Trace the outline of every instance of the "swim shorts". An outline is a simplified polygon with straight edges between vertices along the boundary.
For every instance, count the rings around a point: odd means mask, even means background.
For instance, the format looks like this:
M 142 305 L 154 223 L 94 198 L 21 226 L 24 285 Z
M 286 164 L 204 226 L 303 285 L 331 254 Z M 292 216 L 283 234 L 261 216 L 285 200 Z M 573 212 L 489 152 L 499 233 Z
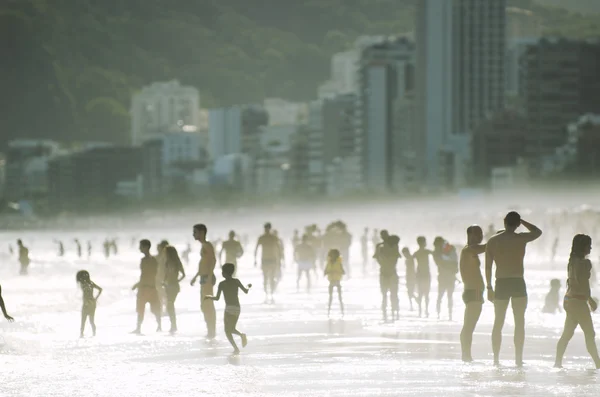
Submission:
M 495 298 L 497 300 L 508 300 L 511 298 L 516 298 L 527 297 L 527 293 L 526 286 L 525 282 L 523 278 L 504 278 L 500 279 L 496 279 Z

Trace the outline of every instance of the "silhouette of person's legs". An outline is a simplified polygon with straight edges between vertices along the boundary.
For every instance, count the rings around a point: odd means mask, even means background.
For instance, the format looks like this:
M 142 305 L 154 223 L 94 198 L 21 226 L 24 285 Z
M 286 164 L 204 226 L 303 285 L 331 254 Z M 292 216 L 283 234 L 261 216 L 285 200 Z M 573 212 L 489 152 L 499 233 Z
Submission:
M 169 317 L 171 325 L 170 332 L 177 332 L 177 324 L 175 307 L 175 303 L 177 296 L 179 292 L 179 288 L 171 286 L 166 288 L 167 310 Z
M 239 314 L 231 314 L 226 312 L 224 315 L 224 330 L 227 338 L 233 347 L 234 349 L 234 353 L 239 353 L 239 349 L 236 344 L 233 338 L 233 334 L 241 336 L 243 335 L 236 329 L 237 322 L 239 318 Z
M 330 313 L 332 301 L 333 288 L 334 284 L 333 282 L 330 282 L 328 289 L 329 294 L 328 309 L 328 315 L 329 317 Z
M 572 308 L 566 308 L 566 317 L 563 332 L 557 344 L 555 364 L 555 367 L 562 367 L 562 362 L 564 354 L 569 343 L 573 336 L 578 324 L 576 317 L 573 312 Z
M 525 338 L 525 313 L 528 301 L 528 297 L 517 297 L 510 299 L 513 301 L 511 303 L 512 307 L 515 326 L 514 336 L 515 352 L 515 362 L 517 366 L 523 366 L 523 353 Z
M 506 314 L 508 308 L 509 300 L 494 300 L 494 306 L 495 316 L 492 334 L 492 345 L 494 357 L 494 364 L 499 366 L 499 356 L 502 340 L 502 331 L 505 320 Z
M 211 339 L 215 338 L 216 334 L 216 314 L 215 310 L 214 301 L 209 299 L 205 300 L 204 301 L 203 297 L 213 295 L 213 286 L 209 279 L 208 281 L 201 285 L 201 308 L 207 328 L 207 337 Z
M 91 328 L 92 328 L 93 336 L 96 336 L 95 314 L 96 308 L 96 302 L 92 303 L 94 304 L 90 304 L 90 306 L 88 309 L 88 317 Z
M 464 316 L 464 324 L 460 336 L 462 355 L 462 361 L 469 362 L 473 361 L 471 353 L 473 333 L 482 312 L 482 302 L 470 302 L 466 304 Z
M 448 313 L 449 311 L 449 320 L 452 321 L 453 316 L 453 297 L 455 285 L 455 283 L 453 279 L 452 282 L 448 284 L 447 289 Z
M 595 364 L 596 368 L 600 368 L 600 359 L 597 348 L 595 340 L 595 332 L 591 315 L 589 308 L 587 306 L 587 301 L 578 311 L 577 319 L 580 326 L 584 333 L 586 346 L 588 352 L 592 358 Z
M 344 307 L 342 297 L 342 288 L 340 283 L 338 281 L 337 286 L 337 287 L 339 302 L 342 315 L 343 317 L 344 315 Z
M 390 298 L 393 317 L 397 319 L 399 318 L 399 301 L 398 292 L 399 282 L 398 277 L 397 275 L 392 278 L 390 288 Z
M 87 310 L 86 308 L 83 308 L 81 314 L 81 320 L 80 333 L 80 337 L 83 337 L 84 335 L 85 326 L 87 319 L 88 315 Z

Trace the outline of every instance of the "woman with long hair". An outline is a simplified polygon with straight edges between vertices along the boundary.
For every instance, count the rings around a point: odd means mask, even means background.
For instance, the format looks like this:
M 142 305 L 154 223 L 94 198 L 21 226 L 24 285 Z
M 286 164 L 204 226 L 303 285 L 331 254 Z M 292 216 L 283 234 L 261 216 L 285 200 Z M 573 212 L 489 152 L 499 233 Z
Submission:
M 174 334 L 177 330 L 177 324 L 174 304 L 177 296 L 180 291 L 180 282 L 185 276 L 185 271 L 177 251 L 175 247 L 169 245 L 164 248 L 166 260 L 165 265 L 165 276 L 164 280 L 167 304 L 166 305 L 171 324 L 170 332 Z
M 592 265 L 587 256 L 591 253 L 592 241 L 589 235 L 577 234 L 573 239 L 571 252 L 568 265 L 568 271 L 567 290 L 564 300 L 564 307 L 566 314 L 566 319 L 563 333 L 557 345 L 555 367 L 559 368 L 562 367 L 562 360 L 568 344 L 574 334 L 575 330 L 579 324 L 584 333 L 586 345 L 588 352 L 594 361 L 596 368 L 600 368 L 600 359 L 595 341 L 595 333 L 591 316 L 591 311 L 597 310 L 597 304 L 591 296 L 590 281 Z

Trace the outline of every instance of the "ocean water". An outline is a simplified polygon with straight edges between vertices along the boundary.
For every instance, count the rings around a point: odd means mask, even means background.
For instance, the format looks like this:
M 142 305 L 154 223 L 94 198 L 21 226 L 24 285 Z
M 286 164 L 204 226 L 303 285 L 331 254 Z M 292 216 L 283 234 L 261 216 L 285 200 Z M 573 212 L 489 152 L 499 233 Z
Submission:
M 331 319 L 327 317 L 327 282 L 321 275 L 314 281 L 312 294 L 296 291 L 295 266 L 288 261 L 274 304 L 265 304 L 260 270 L 253 266 L 252 245 L 239 264 L 238 279 L 254 285 L 249 294 L 240 296 L 242 312 L 237 328 L 248 335 L 249 343 L 239 356 L 231 356 L 232 349 L 222 331 L 223 301 L 217 303 L 218 339 L 212 342 L 205 341 L 206 330 L 200 309 L 199 287 L 190 287 L 188 282 L 196 267 L 198 254 L 192 254 L 177 302 L 179 332 L 173 336 L 157 332 L 153 316 L 147 311 L 142 336 L 129 334 L 136 327 L 135 294 L 130 287 L 138 280 L 140 255 L 131 242 L 132 232 L 120 232 L 120 254 L 107 260 L 101 255 L 100 244 L 106 235 L 100 232 L 60 232 L 68 253 L 60 259 L 52 239 L 58 232 L 3 233 L 0 238 L 0 252 L 7 251 L 8 244 L 20 236 L 30 248 L 32 260 L 29 276 L 19 276 L 16 259 L 5 254 L 1 261 L 0 278 L 6 305 L 15 322 L 0 321 L 0 396 L 249 396 L 566 396 L 600 396 L 600 377 L 586 351 L 582 332 L 578 330 L 569 346 L 562 370 L 552 369 L 556 343 L 562 330 L 565 314 L 542 314 L 541 309 L 551 278 L 564 279 L 564 248 L 555 265 L 550 264 L 541 250 L 532 250 L 527 259 L 526 278 L 530 297 L 526 322 L 525 368 L 515 368 L 512 338 L 513 322 L 509 311 L 505 325 L 500 369 L 492 366 L 490 333 L 493 319 L 493 306 L 486 302 L 473 342 L 474 363 L 465 364 L 460 361 L 459 337 L 464 307 L 461 298 L 462 286 L 458 285 L 454 295 L 453 321 L 449 321 L 444 301 L 441 320 L 435 314 L 436 282 L 433 276 L 429 318 L 419 318 L 415 311 L 410 311 L 403 281 L 400 288 L 401 319 L 390 323 L 382 323 L 377 269 L 370 263 L 364 275 L 358 257 L 360 246 L 353 246 L 352 277 L 342 282 L 346 314 L 342 319 L 335 297 Z M 88 326 L 85 338 L 79 339 L 81 293 L 75 281 L 75 272 L 87 268 L 95 282 L 104 288 L 96 313 L 98 336 L 92 337 Z M 95 250 L 90 258 L 80 259 L 76 257 L 72 240 L 76 235 L 84 242 L 92 239 Z M 181 252 L 191 238 L 187 228 L 167 233 Z M 146 229 L 147 235 L 155 242 L 163 237 L 163 230 Z M 452 237 L 459 241 L 462 237 L 462 225 Z M 402 243 L 414 245 L 413 234 Z M 169 328 L 168 317 L 163 317 L 163 328 Z M 402 259 L 398 268 L 403 276 Z M 192 244 L 195 253 L 199 245 Z

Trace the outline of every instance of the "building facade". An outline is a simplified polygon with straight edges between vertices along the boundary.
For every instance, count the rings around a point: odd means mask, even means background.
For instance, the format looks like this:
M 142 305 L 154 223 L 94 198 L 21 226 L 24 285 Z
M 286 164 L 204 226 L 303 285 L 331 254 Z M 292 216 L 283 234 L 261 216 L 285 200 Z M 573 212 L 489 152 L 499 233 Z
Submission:
M 197 131 L 200 125 L 200 97 L 197 89 L 189 86 L 183 86 L 176 80 L 166 82 L 158 82 L 145 87 L 133 96 L 130 112 L 132 133 L 131 131 L 132 142 L 134 146 L 139 146 L 146 140 L 171 131 Z
M 445 181 L 440 172 L 445 166 L 449 157 L 462 163 L 466 162 L 461 153 L 446 153 L 459 141 L 468 143 L 471 139 L 456 137 L 452 135 L 469 134 L 482 121 L 504 107 L 504 78 L 506 27 L 506 0 L 424 0 L 419 2 L 417 9 L 417 52 L 416 107 L 417 116 L 416 127 L 421 140 L 418 157 L 422 159 L 420 166 L 420 175 L 430 188 L 437 189 L 454 185 L 454 181 Z M 452 173 L 442 172 L 447 175 Z
M 600 113 L 600 62 L 600 43 L 596 41 L 583 41 L 563 39 L 553 39 L 543 38 L 536 45 L 528 46 L 521 63 L 521 93 L 528 120 L 526 147 L 527 156 L 533 163 L 534 172 L 540 172 L 542 159 L 566 143 L 568 124 L 587 113 Z

